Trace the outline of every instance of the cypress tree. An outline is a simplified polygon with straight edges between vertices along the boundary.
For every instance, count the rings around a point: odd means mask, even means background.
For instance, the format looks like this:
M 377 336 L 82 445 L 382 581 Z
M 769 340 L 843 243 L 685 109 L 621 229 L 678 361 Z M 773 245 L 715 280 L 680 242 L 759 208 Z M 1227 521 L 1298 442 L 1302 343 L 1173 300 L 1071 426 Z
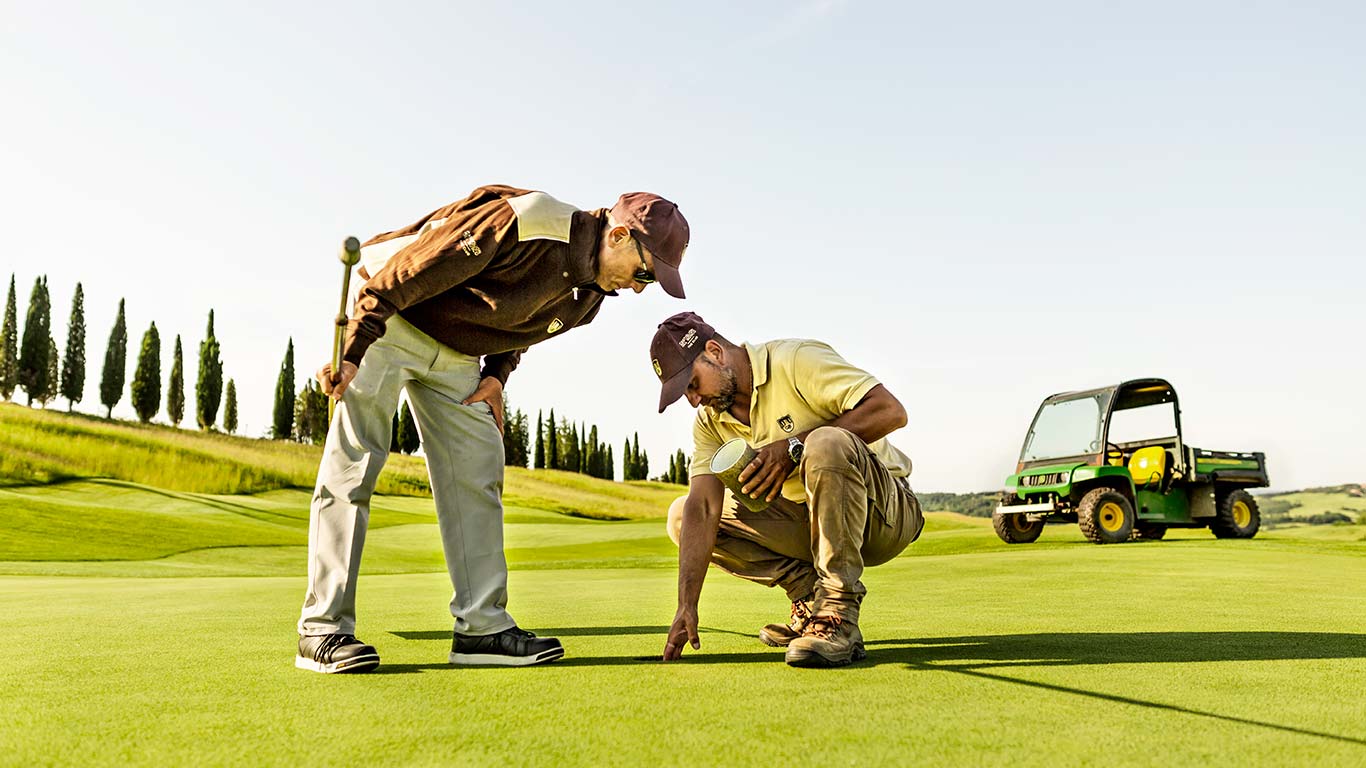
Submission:
M 588 462 L 588 475 L 600 478 L 602 475 L 602 461 L 599 453 L 600 447 L 598 436 L 598 430 L 596 424 L 591 429 L 588 441 L 589 449 Z
M 420 448 L 420 438 L 414 418 L 406 400 L 402 405 L 399 414 L 399 425 L 398 436 L 400 448 L 404 454 L 412 454 Z
M 124 299 L 120 299 L 118 314 L 108 342 L 100 386 L 101 402 L 106 408 L 106 419 L 111 416 L 113 407 L 119 402 L 122 397 L 126 374 L 126 361 L 127 339 Z
M 196 386 L 196 416 L 199 427 L 204 430 L 210 430 L 216 421 L 222 393 L 222 364 L 219 345 L 214 332 L 214 312 L 210 309 L 206 331 L 206 336 L 200 347 L 198 379 Z
M 398 435 L 399 425 L 399 416 L 397 408 L 392 416 L 391 433 L 391 441 L 389 449 L 390 454 L 400 452 Z
M 551 408 L 549 415 L 546 437 L 547 442 L 546 447 L 546 466 L 551 469 L 560 469 L 559 446 L 559 441 L 554 410 Z
M 143 338 L 136 368 L 131 386 L 131 402 L 140 421 L 145 424 L 154 417 L 160 408 L 161 385 L 159 333 L 153 321 Z
M 85 382 L 86 368 L 85 353 L 86 349 L 82 283 L 77 283 L 72 305 L 69 324 L 68 337 L 60 382 L 60 395 L 68 400 L 68 411 L 73 410 L 74 404 L 81 401 Z
M 36 399 L 41 401 L 48 391 L 50 366 L 48 358 L 51 351 L 50 310 L 45 277 L 36 278 L 27 312 L 19 358 L 18 383 L 25 390 L 29 406 Z
M 183 354 L 181 338 L 177 333 L 175 340 L 173 359 L 166 398 L 166 404 L 167 414 L 173 426 L 178 427 L 184 416 L 185 397 L 183 367 Z
M 533 463 L 534 469 L 544 469 L 546 465 L 546 460 L 543 430 L 544 432 L 542 413 L 538 408 L 537 434 L 535 441 Z
M 647 479 L 647 473 L 642 470 L 642 466 L 641 459 L 642 455 L 637 432 L 633 436 L 633 443 L 631 451 L 631 469 L 632 479 L 637 480 L 643 480 Z
M 327 397 L 311 378 L 300 391 L 295 404 L 294 431 L 295 438 L 301 442 L 319 444 L 325 440 L 328 428 L 327 417 Z
M 49 347 L 47 381 L 47 389 L 39 399 L 44 409 L 50 400 L 57 398 L 59 391 L 59 366 L 58 361 L 60 354 L 53 338 L 49 336 Z
M 565 470 L 576 473 L 581 471 L 580 451 L 579 444 L 578 428 L 576 424 L 570 424 L 568 429 L 567 440 L 565 455 Z
M 272 436 L 276 439 L 287 439 L 291 436 L 293 429 L 295 372 L 294 367 L 294 351 L 291 337 L 288 342 L 287 350 L 277 380 L 273 415 Z
M 224 413 L 224 428 L 230 434 L 234 434 L 238 427 L 238 411 L 235 384 L 234 379 L 229 379 L 227 385 L 226 389 Z
M 10 400 L 18 384 L 18 338 L 15 277 L 12 273 L 4 315 L 3 324 L 0 328 L 0 394 L 6 402 Z
M 604 479 L 615 481 L 615 466 L 613 456 L 612 448 L 610 445 L 606 445 L 605 474 Z

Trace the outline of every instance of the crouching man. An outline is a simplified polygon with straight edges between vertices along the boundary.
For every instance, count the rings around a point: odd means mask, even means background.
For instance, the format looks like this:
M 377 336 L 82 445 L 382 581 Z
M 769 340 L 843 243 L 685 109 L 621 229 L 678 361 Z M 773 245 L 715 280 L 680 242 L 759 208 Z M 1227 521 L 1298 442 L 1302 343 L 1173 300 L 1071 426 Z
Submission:
M 685 642 L 698 649 L 698 601 L 709 563 L 743 579 L 784 590 L 791 603 L 791 621 L 764 626 L 759 637 L 767 645 L 787 648 L 786 663 L 803 667 L 837 667 L 866 657 L 858 614 L 866 590 L 860 579 L 865 567 L 888 562 L 919 536 L 925 520 L 907 481 L 911 461 L 883 438 L 907 423 L 902 404 L 872 375 L 849 364 L 824 342 L 790 339 L 736 346 L 693 313 L 679 313 L 662 322 L 651 345 L 652 364 L 662 383 L 659 412 L 683 395 L 697 410 L 688 494 L 674 502 L 669 513 L 669 534 L 679 547 L 678 608 L 664 648 L 664 660 L 680 659 Z M 758 454 L 738 476 L 743 494 L 770 502 L 757 513 L 738 503 L 712 471 L 711 460 L 723 442 L 742 437 Z

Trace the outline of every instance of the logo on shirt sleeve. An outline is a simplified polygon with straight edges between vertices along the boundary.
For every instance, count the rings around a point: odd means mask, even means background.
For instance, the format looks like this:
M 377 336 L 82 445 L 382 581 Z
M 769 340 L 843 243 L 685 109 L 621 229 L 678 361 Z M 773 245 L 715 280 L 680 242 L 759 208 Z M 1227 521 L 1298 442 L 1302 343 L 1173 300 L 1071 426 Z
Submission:
M 779 427 L 786 433 L 792 433 L 794 428 L 794 423 L 793 418 L 789 415 L 783 415 L 777 422 Z
M 563 321 L 559 318 L 554 318 L 547 327 L 547 333 L 552 334 L 563 328 Z

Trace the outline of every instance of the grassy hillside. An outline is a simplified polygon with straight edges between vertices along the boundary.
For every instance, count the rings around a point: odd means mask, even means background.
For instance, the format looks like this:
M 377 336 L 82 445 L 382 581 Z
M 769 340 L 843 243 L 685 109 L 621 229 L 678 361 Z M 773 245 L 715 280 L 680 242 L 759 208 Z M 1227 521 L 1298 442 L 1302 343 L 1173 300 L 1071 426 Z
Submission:
M 321 452 L 317 446 L 99 419 L 95 417 L 43 411 L 0 402 L 0 485 L 46 484 L 81 478 L 107 478 L 174 492 L 223 495 L 254 494 L 285 489 L 312 489 Z M 635 519 L 664 516 L 672 499 L 684 491 L 680 486 L 650 482 L 615 483 L 567 472 L 507 468 L 504 499 L 509 505 L 602 519 Z M 392 454 L 376 486 L 379 494 L 407 496 L 430 496 L 425 464 L 422 458 Z

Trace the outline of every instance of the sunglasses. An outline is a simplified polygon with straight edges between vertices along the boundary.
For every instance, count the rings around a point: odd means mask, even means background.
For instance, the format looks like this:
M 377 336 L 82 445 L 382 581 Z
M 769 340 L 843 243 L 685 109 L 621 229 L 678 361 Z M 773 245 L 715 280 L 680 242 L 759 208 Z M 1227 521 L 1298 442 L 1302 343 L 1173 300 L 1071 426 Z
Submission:
M 644 285 L 652 284 L 657 281 L 656 277 L 653 272 L 649 270 L 644 259 L 642 248 L 638 239 L 633 234 L 632 239 L 638 254 L 640 262 L 640 266 L 633 275 L 633 280 Z

